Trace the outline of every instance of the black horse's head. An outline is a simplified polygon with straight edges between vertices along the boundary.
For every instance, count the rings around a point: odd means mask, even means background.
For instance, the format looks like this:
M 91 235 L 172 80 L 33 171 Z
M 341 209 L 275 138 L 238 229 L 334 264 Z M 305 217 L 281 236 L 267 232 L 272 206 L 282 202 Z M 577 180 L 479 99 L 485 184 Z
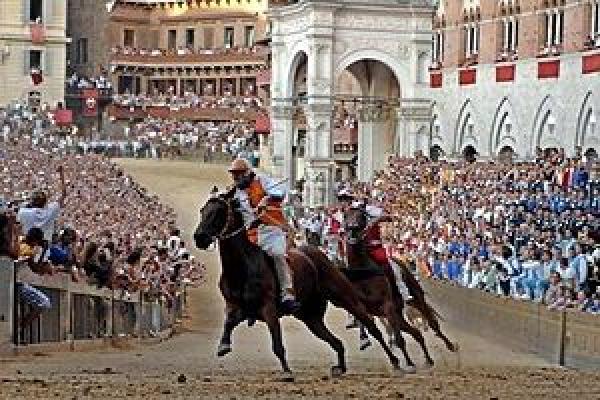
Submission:
M 345 227 L 349 239 L 358 239 L 367 226 L 368 224 L 368 220 L 366 211 L 361 207 L 353 207 L 348 210 L 345 215 Z
M 232 222 L 235 205 L 234 206 L 233 192 L 218 195 L 214 191 L 206 203 L 200 210 L 200 220 L 194 234 L 194 239 L 197 247 L 201 249 L 206 249 L 216 240 L 226 233 L 228 229 L 232 228 Z

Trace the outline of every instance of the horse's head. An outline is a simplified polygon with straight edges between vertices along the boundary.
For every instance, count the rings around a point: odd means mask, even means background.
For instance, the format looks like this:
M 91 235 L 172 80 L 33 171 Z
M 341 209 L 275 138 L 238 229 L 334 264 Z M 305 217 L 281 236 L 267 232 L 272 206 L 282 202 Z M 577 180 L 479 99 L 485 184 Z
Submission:
M 226 234 L 228 230 L 232 229 L 234 224 L 235 202 L 233 198 L 233 190 L 228 193 L 220 194 L 213 193 L 200 211 L 200 220 L 198 225 L 194 234 L 194 239 L 197 247 L 201 249 L 206 249 L 216 240 L 221 238 Z
M 366 212 L 361 208 L 350 208 L 345 215 L 345 227 L 349 239 L 352 240 L 352 239 L 357 240 L 368 225 L 368 221 Z

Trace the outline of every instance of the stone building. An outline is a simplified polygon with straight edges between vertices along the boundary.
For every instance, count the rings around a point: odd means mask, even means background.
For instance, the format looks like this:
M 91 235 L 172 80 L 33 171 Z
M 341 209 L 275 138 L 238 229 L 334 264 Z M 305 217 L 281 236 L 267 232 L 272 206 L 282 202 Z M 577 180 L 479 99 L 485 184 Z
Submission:
M 116 0 L 99 2 L 87 0 L 70 0 L 69 30 L 73 39 L 70 58 L 73 70 L 89 76 L 105 71 L 109 72 L 116 94 L 127 93 L 146 96 L 196 94 L 209 97 L 232 96 L 258 96 L 261 87 L 269 83 L 270 74 L 266 73 L 268 52 L 255 44 L 266 37 L 268 27 L 265 14 L 269 3 L 263 0 L 185 1 Z
M 518 158 L 531 157 L 537 148 L 564 148 L 568 154 L 574 154 L 577 147 L 591 155 L 600 152 L 600 129 L 597 122 L 600 117 L 600 13 L 598 0 L 441 0 L 434 18 L 432 52 L 432 63 L 429 73 L 429 88 L 424 95 L 432 101 L 430 127 L 422 132 L 413 145 L 414 149 L 458 155 L 468 153 L 486 157 L 495 157 L 501 154 L 514 154 Z
M 66 36 L 66 0 L 1 0 L 0 8 L 0 106 L 16 101 L 28 101 L 35 106 L 45 103 L 52 107 L 64 100 L 65 54 L 65 48 L 69 41 Z M 32 77 L 32 71 L 40 71 L 42 79 L 41 83 L 34 85 Z

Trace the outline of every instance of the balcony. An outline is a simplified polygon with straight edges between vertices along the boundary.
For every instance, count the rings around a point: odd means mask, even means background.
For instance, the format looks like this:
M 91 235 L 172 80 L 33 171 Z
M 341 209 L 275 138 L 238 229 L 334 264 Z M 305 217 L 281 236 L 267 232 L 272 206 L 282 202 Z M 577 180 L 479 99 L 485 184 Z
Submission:
M 32 43 L 33 44 L 37 45 L 41 45 L 45 43 L 46 41 L 46 31 L 45 26 L 41 23 L 32 23 L 29 25 L 30 29 L 30 39 Z
M 225 64 L 247 66 L 252 66 L 257 64 L 266 65 L 267 55 L 264 51 L 260 51 L 254 48 L 252 49 L 245 48 L 241 49 L 217 49 L 191 51 L 187 49 L 172 50 L 119 48 L 112 49 L 111 61 L 113 64 L 160 65 L 183 66 L 183 67 L 198 66 L 211 66 Z
M 516 49 L 514 50 L 504 49 L 501 53 L 497 55 L 496 60 L 497 63 L 506 62 L 513 62 L 518 60 L 518 50 Z
M 473 66 L 478 64 L 478 54 L 472 54 L 466 56 L 461 65 L 463 67 L 468 67 Z
M 538 50 L 537 58 L 555 57 L 560 55 L 563 51 L 563 47 L 559 44 L 560 45 L 545 46 L 541 47 L 539 51 Z
M 598 34 L 593 37 L 591 35 L 587 37 L 587 38 L 584 44 L 584 49 L 587 50 L 591 50 L 600 49 L 600 34 Z

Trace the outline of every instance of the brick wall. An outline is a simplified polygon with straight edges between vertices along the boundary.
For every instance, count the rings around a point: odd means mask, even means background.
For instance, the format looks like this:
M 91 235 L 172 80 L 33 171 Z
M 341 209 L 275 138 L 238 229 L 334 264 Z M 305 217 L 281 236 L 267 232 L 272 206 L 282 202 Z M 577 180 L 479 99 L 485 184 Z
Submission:
M 504 11 L 509 15 L 516 15 L 519 21 L 518 55 L 520 60 L 536 57 L 545 41 L 544 20 L 542 0 L 525 0 L 519 2 L 520 6 L 519 12 L 515 9 L 508 9 Z M 480 43 L 479 64 L 494 63 L 502 47 L 503 31 L 501 21 L 504 16 L 498 0 L 480 0 Z M 444 17 L 446 24 L 445 56 L 443 66 L 447 68 L 454 68 L 460 65 L 464 57 L 464 40 L 462 30 L 462 26 L 464 22 L 463 2 L 450 0 L 444 3 Z M 564 7 L 564 52 L 569 53 L 581 51 L 590 29 L 590 14 L 589 5 L 572 1 L 568 1 Z M 440 21 L 440 16 L 436 18 Z

